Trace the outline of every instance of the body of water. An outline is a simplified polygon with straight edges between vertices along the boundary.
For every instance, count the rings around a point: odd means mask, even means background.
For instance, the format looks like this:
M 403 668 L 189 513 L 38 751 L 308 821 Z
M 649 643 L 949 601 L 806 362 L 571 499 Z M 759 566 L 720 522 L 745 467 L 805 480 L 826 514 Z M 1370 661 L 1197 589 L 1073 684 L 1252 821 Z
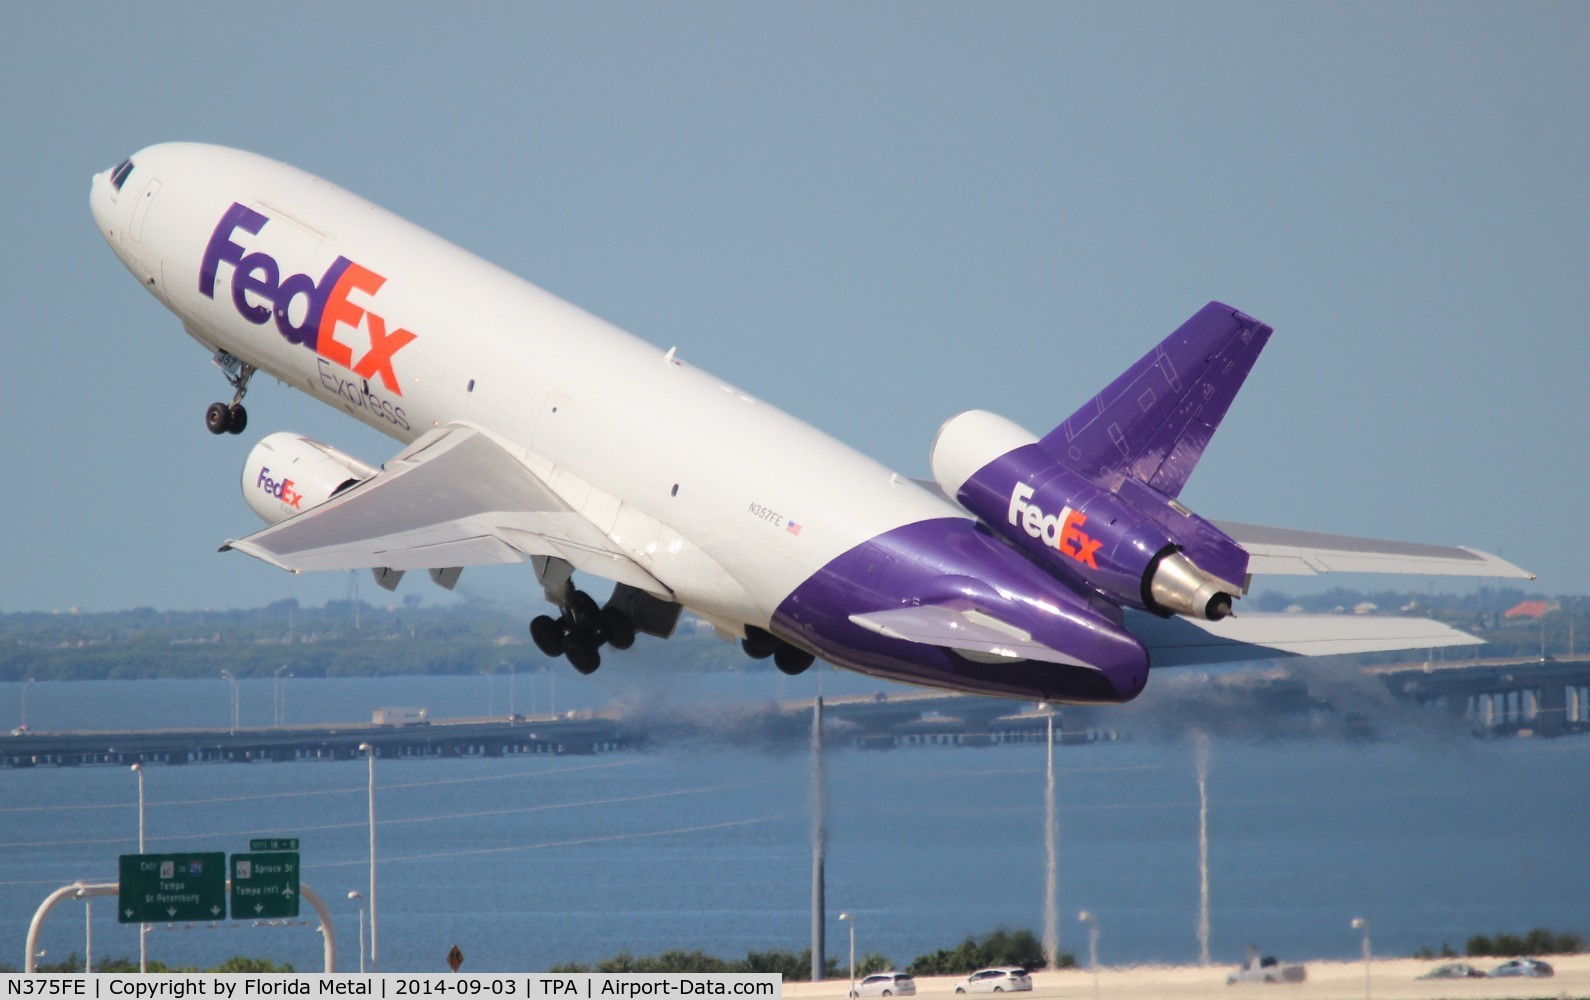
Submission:
M 683 948 L 737 957 L 752 949 L 802 949 L 809 944 L 811 761 L 803 751 L 758 748 L 714 738 L 713 711 L 777 696 L 810 697 L 815 683 L 766 673 L 661 677 L 603 668 L 601 685 L 563 674 L 518 674 L 513 692 L 517 711 L 594 707 L 614 698 L 701 706 L 702 739 L 686 746 L 600 756 L 378 761 L 378 937 L 383 971 L 438 971 L 455 943 L 472 971 L 540 970 L 553 963 Z M 1351 919 L 1369 918 L 1377 953 L 1394 954 L 1532 926 L 1590 932 L 1590 853 L 1584 848 L 1590 739 L 1553 741 L 1456 739 L 1385 744 L 1213 742 L 1209 783 L 1212 952 L 1217 962 L 1237 964 L 1249 942 L 1284 958 L 1353 957 L 1360 946 Z M 836 914 L 855 912 L 858 953 L 882 952 L 897 963 L 997 927 L 1042 929 L 1044 747 L 834 749 L 827 755 L 829 954 L 843 958 L 848 930 Z M 1125 742 L 1057 748 L 1062 948 L 1086 950 L 1078 909 L 1097 914 L 1104 963 L 1185 962 L 1197 959 L 1198 815 L 1195 756 L 1190 744 Z M 299 837 L 306 881 L 328 902 L 337 921 L 345 968 L 356 968 L 357 909 L 347 893 L 369 889 L 365 762 L 151 766 L 145 770 L 148 851 L 242 851 L 258 836 Z M 137 850 L 137 780 L 122 766 L 0 771 L 0 961 L 20 965 L 28 920 L 46 893 L 76 880 L 115 881 L 117 855 Z M 29 721 L 35 730 L 226 724 L 230 692 L 224 681 L 138 681 L 29 685 Z M 439 716 L 508 712 L 507 677 L 290 680 L 286 686 L 288 722 L 358 721 L 377 705 L 423 705 Z M 151 958 L 200 965 L 245 953 L 318 968 L 321 944 L 312 926 L 256 927 L 227 924 L 151 932 Z M 58 906 L 43 936 L 49 961 L 84 949 L 83 903 Z M 95 955 L 137 956 L 136 928 L 117 924 L 108 898 L 92 909 Z M 271 681 L 242 684 L 242 724 L 265 725 L 275 710 Z M 16 719 L 23 685 L 0 685 L 0 718 Z M 823 683 L 870 691 L 877 683 L 830 672 Z

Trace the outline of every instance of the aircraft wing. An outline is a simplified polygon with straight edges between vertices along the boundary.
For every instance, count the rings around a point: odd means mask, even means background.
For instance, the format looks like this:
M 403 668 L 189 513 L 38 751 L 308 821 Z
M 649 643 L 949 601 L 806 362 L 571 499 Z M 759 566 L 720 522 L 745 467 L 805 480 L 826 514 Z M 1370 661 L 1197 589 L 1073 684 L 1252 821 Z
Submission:
M 669 589 L 622 551 L 604 533 L 562 499 L 526 465 L 483 432 L 455 424 L 422 436 L 387 464 L 381 472 L 308 511 L 242 539 L 229 541 L 221 550 L 238 550 L 289 571 L 353 569 L 436 569 L 515 562 L 537 555 L 564 558 L 578 569 L 662 595 Z
M 1489 553 L 1463 547 L 1439 546 L 1336 535 L 1216 520 L 1213 524 L 1243 547 L 1250 555 L 1249 572 L 1255 575 L 1313 575 L 1334 572 L 1482 576 L 1534 579 L 1535 575 Z
M 1166 619 L 1129 609 L 1125 613 L 1125 627 L 1147 648 L 1153 668 L 1481 644 L 1480 639 L 1439 622 L 1419 618 L 1348 615 L 1245 614 L 1215 622 L 1179 617 Z M 977 656 L 1035 660 L 1085 667 L 1089 665 L 1034 639 L 1024 630 L 978 611 L 924 604 L 850 616 L 851 622 L 888 637 L 955 649 Z
M 1179 617 L 1167 619 L 1129 609 L 1126 613 L 1126 627 L 1149 651 L 1151 668 L 1316 656 L 1481 644 L 1482 640 L 1439 622 L 1427 619 L 1388 616 L 1246 613 L 1216 622 Z

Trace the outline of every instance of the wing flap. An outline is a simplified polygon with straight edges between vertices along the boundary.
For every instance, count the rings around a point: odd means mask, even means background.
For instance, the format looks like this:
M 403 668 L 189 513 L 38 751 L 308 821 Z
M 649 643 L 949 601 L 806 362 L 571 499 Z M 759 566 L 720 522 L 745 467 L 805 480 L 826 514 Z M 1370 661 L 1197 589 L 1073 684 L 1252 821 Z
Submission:
M 283 569 L 294 572 L 370 568 L 410 570 L 501 564 L 524 561 L 525 554 L 489 535 L 427 541 L 398 536 L 331 546 L 305 553 L 279 551 L 275 548 L 254 544 L 252 538 L 229 542 L 226 548 L 242 552 Z
M 955 649 L 974 656 L 1001 660 L 1028 659 L 1097 669 L 1067 654 L 1036 641 L 1026 631 L 984 613 L 973 610 L 959 611 L 943 606 L 923 605 L 904 607 L 850 616 L 850 621 L 873 632 L 892 638 Z
M 1445 624 L 1427 619 L 1383 616 L 1275 614 L 1245 614 L 1213 622 L 1179 617 L 1168 619 L 1130 610 L 1126 616 L 1126 628 L 1148 649 L 1152 668 L 1343 654 L 1481 644 L 1482 640 Z
M 1330 534 L 1215 520 L 1215 525 L 1239 544 L 1250 554 L 1249 571 L 1255 575 L 1314 575 L 1335 572 L 1432 575 L 1483 576 L 1532 579 L 1536 576 L 1494 555 L 1467 547 L 1441 546 Z

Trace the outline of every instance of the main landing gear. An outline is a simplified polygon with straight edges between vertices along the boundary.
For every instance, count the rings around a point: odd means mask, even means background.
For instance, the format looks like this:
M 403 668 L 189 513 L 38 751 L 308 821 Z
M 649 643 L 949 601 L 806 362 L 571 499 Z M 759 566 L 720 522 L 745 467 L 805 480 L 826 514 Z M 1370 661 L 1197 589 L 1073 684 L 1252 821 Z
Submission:
M 682 610 L 681 606 L 619 582 L 606 604 L 599 607 L 591 596 L 575 588 L 572 580 L 573 566 L 567 561 L 557 557 L 533 556 L 532 561 L 547 600 L 561 610 L 557 617 L 541 615 L 531 621 L 529 631 L 536 646 L 549 657 L 565 656 L 576 670 L 583 674 L 593 673 L 601 664 L 600 647 L 606 644 L 619 651 L 630 649 L 639 633 L 666 639 L 673 634 Z
M 213 360 L 222 370 L 234 390 L 234 395 L 230 404 L 219 402 L 212 403 L 206 410 L 205 423 L 210 433 L 218 435 L 225 433 L 240 434 L 245 430 L 248 422 L 247 412 L 242 403 L 249 382 L 256 368 L 225 352 L 217 352 Z
M 812 654 L 789 643 L 757 627 L 747 625 L 741 644 L 745 653 L 754 659 L 765 659 L 771 656 L 777 668 L 787 675 L 798 675 L 811 666 L 815 658 Z
M 621 651 L 629 649 L 635 641 L 637 627 L 628 615 L 612 605 L 602 608 L 585 592 L 573 589 L 571 584 L 562 605 L 562 614 L 557 618 L 544 615 L 531 620 L 529 631 L 536 646 L 549 657 L 566 656 L 573 667 L 582 674 L 592 674 L 601 664 L 599 648 L 605 644 Z

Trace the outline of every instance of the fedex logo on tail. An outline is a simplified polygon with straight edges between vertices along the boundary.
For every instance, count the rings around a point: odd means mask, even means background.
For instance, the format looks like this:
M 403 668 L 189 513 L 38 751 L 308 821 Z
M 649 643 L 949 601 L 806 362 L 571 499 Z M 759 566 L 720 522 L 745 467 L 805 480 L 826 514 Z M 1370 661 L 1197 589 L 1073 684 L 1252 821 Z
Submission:
M 393 356 L 417 336 L 402 328 L 388 330 L 386 318 L 349 300 L 354 292 L 374 297 L 387 279 L 340 255 L 317 281 L 304 273 L 285 275 L 276 259 L 265 252 L 249 252 L 233 238 L 239 230 L 257 236 L 270 220 L 264 215 L 235 202 L 222 216 L 208 242 L 199 270 L 199 291 L 214 300 L 220 264 L 232 265 L 231 300 L 238 314 L 256 326 L 271 322 L 288 343 L 298 344 L 365 379 L 378 378 L 394 395 L 403 395 L 393 367 Z M 365 332 L 369 346 L 355 362 L 352 346 L 337 338 L 343 327 Z M 294 302 L 302 300 L 299 322 L 293 322 Z
M 303 495 L 295 490 L 293 480 L 287 479 L 279 482 L 272 478 L 270 467 L 262 466 L 258 475 L 256 486 L 266 494 L 275 498 L 285 505 L 297 509 L 301 509 L 301 502 Z
M 1087 516 L 1067 506 L 1057 515 L 1046 515 L 1039 507 L 1028 503 L 1034 493 L 1033 488 L 1018 482 L 1013 489 L 1009 510 L 1009 523 L 1013 526 L 1021 527 L 1028 535 L 1093 569 L 1098 569 L 1095 555 L 1103 544 L 1102 540 L 1092 538 L 1080 529 L 1087 523 Z

